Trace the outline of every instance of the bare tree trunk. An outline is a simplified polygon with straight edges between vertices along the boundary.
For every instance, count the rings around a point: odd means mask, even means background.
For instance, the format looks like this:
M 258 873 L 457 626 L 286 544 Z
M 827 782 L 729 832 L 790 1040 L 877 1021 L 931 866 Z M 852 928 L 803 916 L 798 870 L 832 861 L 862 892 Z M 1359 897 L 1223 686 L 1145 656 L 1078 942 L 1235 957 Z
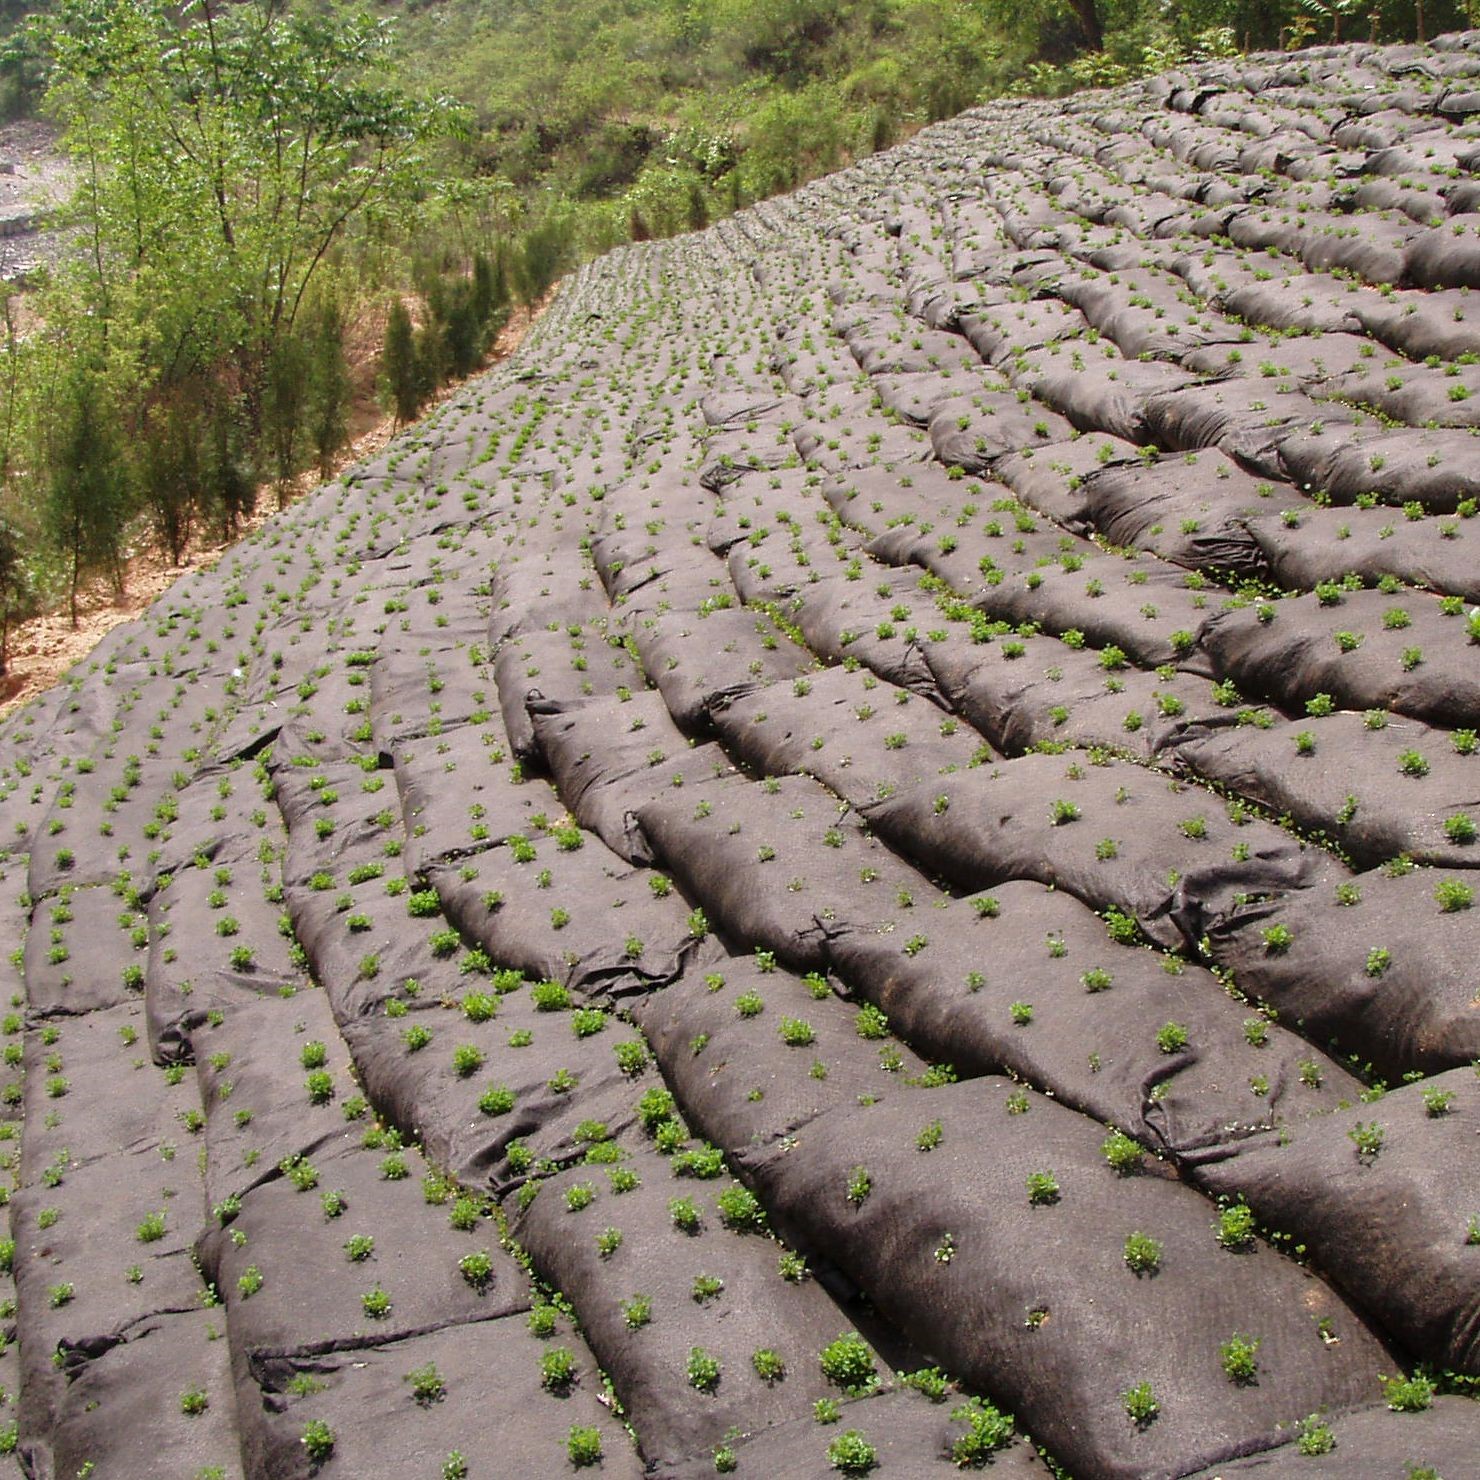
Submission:
M 1071 0 L 1071 4 L 1082 29 L 1087 46 L 1093 51 L 1103 51 L 1103 31 L 1095 0 Z

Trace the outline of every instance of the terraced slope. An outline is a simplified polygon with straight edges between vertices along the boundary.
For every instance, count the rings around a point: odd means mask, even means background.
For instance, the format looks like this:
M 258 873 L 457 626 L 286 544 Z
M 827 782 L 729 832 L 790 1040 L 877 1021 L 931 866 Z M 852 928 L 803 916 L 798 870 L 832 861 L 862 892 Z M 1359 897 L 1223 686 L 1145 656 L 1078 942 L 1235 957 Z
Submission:
M 30 1476 L 416 1476 L 949 1474 L 1100 1477 L 1462 1474 L 1480 1451 L 1480 1410 L 1423 1374 L 1480 1375 L 1480 911 L 1472 907 L 1480 828 L 1480 447 L 1478 443 L 1480 33 L 1421 47 L 1256 57 L 1064 104 L 1001 103 L 697 236 L 619 251 L 577 275 L 517 360 L 166 598 L 3 730 L 5 1148 L 12 1177 L 2 1384 Z

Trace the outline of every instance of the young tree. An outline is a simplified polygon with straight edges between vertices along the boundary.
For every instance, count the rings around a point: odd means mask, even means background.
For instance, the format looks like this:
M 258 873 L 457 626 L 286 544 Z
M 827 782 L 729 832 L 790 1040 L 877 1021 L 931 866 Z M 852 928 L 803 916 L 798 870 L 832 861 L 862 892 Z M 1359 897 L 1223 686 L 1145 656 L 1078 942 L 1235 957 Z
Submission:
M 74 371 L 62 394 L 53 425 L 42 510 L 45 533 L 68 567 L 69 610 L 74 629 L 78 621 L 78 599 L 81 583 L 87 576 L 107 569 L 120 589 L 122 582 L 122 538 L 130 510 L 128 473 L 115 428 L 106 410 L 105 393 L 99 378 L 84 371 Z
M 9 520 L 0 518 L 0 676 L 8 671 L 8 640 L 14 624 L 29 614 L 33 607 L 34 591 L 24 554 L 25 542 L 20 530 Z
M 394 423 L 401 426 L 414 419 L 421 404 L 419 392 L 414 333 L 409 312 L 399 295 L 393 299 L 388 318 L 382 356 L 382 391 L 385 402 L 392 410 Z

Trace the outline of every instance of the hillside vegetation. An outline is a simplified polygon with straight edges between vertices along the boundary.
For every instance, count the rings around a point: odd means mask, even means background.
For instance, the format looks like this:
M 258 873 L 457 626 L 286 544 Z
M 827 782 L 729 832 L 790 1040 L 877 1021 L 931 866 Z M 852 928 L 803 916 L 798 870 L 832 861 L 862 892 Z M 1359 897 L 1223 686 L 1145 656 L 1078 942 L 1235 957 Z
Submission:
M 8 106 L 37 108 L 60 124 L 79 187 L 60 221 L 73 231 L 71 254 L 6 315 L 0 371 L 0 664 L 10 623 L 39 604 L 69 599 L 90 579 L 123 580 L 125 550 L 145 532 L 175 561 L 202 528 L 228 537 L 268 483 L 283 491 L 305 466 L 328 468 L 345 437 L 351 389 L 344 344 L 388 318 L 381 371 L 385 403 L 401 421 L 414 417 L 438 384 L 477 369 L 512 300 L 534 301 L 573 264 L 615 244 L 699 228 L 1000 93 L 1061 93 L 1251 46 L 1296 46 L 1361 26 L 1390 39 L 1463 21 L 1464 3 L 1350 0 L 1191 0 L 674 0 L 574 0 L 562 5 L 460 1 L 368 11 L 317 3 L 127 0 L 59 0 L 0 12 L 12 33 L 0 69 Z

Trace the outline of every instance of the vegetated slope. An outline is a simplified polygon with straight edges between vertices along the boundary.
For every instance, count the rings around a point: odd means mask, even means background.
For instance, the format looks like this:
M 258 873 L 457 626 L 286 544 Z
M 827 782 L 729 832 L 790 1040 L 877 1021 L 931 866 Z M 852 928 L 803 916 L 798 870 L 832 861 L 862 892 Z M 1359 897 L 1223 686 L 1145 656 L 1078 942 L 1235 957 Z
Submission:
M 1480 1375 L 1474 867 L 1479 841 L 1474 399 L 1478 33 L 1422 47 L 1252 57 L 1061 104 L 1000 103 L 699 235 L 616 251 L 574 277 L 516 359 L 168 596 L 3 729 L 12 1013 L 5 1022 L 15 1340 L 1 1358 L 28 1473 L 325 1475 L 664 1474 L 992 1473 L 1102 1477 L 1452 1473 L 1480 1448 L 1480 1411 L 1440 1386 Z

